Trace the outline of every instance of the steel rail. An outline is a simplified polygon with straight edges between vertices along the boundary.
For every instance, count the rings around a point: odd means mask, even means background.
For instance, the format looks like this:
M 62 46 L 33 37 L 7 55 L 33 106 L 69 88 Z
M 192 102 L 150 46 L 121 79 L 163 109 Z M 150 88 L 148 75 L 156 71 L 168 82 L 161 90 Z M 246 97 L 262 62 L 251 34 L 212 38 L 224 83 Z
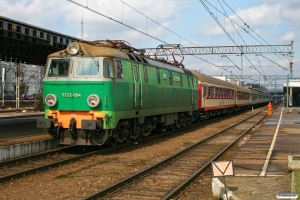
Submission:
M 200 141 L 181 151 L 157 163 L 148 167 L 145 169 L 133 175 L 107 187 L 93 194 L 83 198 L 83 199 L 88 200 L 94 200 L 102 198 L 111 194 L 115 193 L 120 189 L 124 187 L 145 176 L 155 170 L 162 167 L 164 165 L 176 158 L 180 156 L 193 148 L 214 138 L 221 133 L 232 128 L 249 119 L 257 115 L 263 111 L 260 111 L 240 121 L 235 124 L 220 131 L 219 131 L 212 135 Z M 252 127 L 246 131 L 248 132 Z
M 63 152 L 72 147 L 64 147 L 62 148 L 56 149 L 49 151 L 40 153 L 27 156 L 21 157 L 22 158 L 17 158 L 9 160 L 3 161 L 0 162 L 0 168 L 12 166 L 27 162 L 32 160 L 36 160 L 53 155 Z M 0 177 L 1 179 L 1 175 Z
M 35 160 L 54 155 L 58 153 L 60 153 L 70 149 L 70 148 L 74 148 L 74 146 L 67 146 L 69 147 L 64 147 L 57 149 L 52 150 L 45 152 L 35 154 L 17 158 L 3 161 L 0 161 L 0 168 L 12 166 L 16 165 L 30 161 Z M 168 131 L 164 133 L 155 134 L 142 140 L 138 140 L 139 143 L 145 142 L 149 140 L 154 139 L 158 137 L 164 137 L 170 134 L 174 134 L 174 133 L 182 131 L 184 129 L 180 128 L 182 129 L 177 129 L 172 131 Z M 213 118 L 204 122 L 191 125 L 192 126 L 184 127 L 188 130 L 198 126 L 206 125 L 205 124 L 214 122 L 215 120 L 219 120 L 224 118 L 226 117 L 216 117 L 218 118 Z M 136 145 L 136 141 L 133 141 L 130 143 L 119 145 L 113 148 L 108 148 L 111 150 L 126 147 L 129 145 Z M 17 138 L 12 138 L 14 139 L 25 138 L 23 137 L 19 137 Z M 98 153 L 104 153 L 103 149 L 102 151 Z M 0 177 L 0 183 L 1 181 L 1 175 Z
M 99 150 L 80 155 L 75 157 L 60 161 L 45 165 L 37 167 L 32 169 L 26 170 L 12 174 L 7 175 L 3 176 L 0 176 L 0 183 L 2 183 L 10 181 L 30 175 L 41 172 L 67 164 L 81 160 L 85 158 L 89 157 L 103 153 L 107 153 L 116 150 L 129 147 L 130 146 L 134 146 L 136 145 L 136 141 L 132 141 L 132 142 L 119 145 L 115 147 L 112 147 Z M 210 123 L 215 122 L 213 121 L 223 119 L 219 117 L 209 120 L 205 121 L 200 124 L 194 124 L 190 126 L 183 128 L 170 131 L 164 133 L 156 134 L 152 136 L 138 140 L 138 143 L 142 143 L 159 137 L 162 138 L 175 133 L 185 130 L 194 129 L 192 128 L 198 127 Z M 41 153 L 34 155 L 2 162 L 0 164 L 2 167 L 7 166 L 15 165 L 19 163 L 23 163 L 27 161 L 37 159 L 40 157 L 45 157 L 48 155 L 53 155 L 61 151 L 65 151 L 68 147 L 66 149 L 58 150 L 54 150 L 52 154 L 52 152 L 47 152 Z
M 26 176 L 44 171 L 63 165 L 68 164 L 72 162 L 78 161 L 87 157 L 89 157 L 103 153 L 105 153 L 116 150 L 136 145 L 136 141 L 132 141 L 132 142 L 119 145 L 115 147 L 112 147 L 103 149 L 78 156 L 64 160 L 49 164 L 41 166 L 31 169 L 3 176 L 0 176 L 0 183 L 2 183 L 6 182 Z M 27 162 L 31 160 L 34 160 L 53 155 L 60 153 L 72 147 L 66 147 L 62 149 L 45 152 L 34 155 L 27 156 L 6 161 L 2 162 L 0 162 L 0 168 L 11 166 Z M 177 132 L 183 131 L 182 127 L 181 129 L 177 129 L 172 131 L 169 131 L 164 133 L 156 134 L 138 141 L 138 143 L 142 143 L 159 137 L 161 138 Z M 210 123 L 216 120 L 221 119 L 219 118 L 214 118 L 212 119 L 207 121 L 201 124 L 195 124 L 188 127 L 185 127 L 185 129 L 191 129 L 195 127 L 195 126 L 204 125 L 208 123 Z
M 8 182 L 9 181 L 23 177 L 33 174 L 41 172 L 54 168 L 77 161 L 78 161 L 87 157 L 90 157 L 94 155 L 108 151 L 107 149 L 102 149 L 104 150 L 90 152 L 85 154 L 70 158 L 60 161 L 54 163 L 48 164 L 34 168 L 16 173 L 3 176 L 0 177 L 0 183 Z M 111 150 L 110 147 L 109 149 Z
M 169 193 L 164 197 L 162 198 L 163 200 L 172 199 L 177 199 L 182 193 L 187 188 L 195 181 L 199 178 L 199 176 L 212 164 L 210 163 L 214 161 L 218 158 L 224 153 L 231 147 L 242 137 L 248 132 L 252 130 L 253 126 L 254 127 L 264 119 L 267 115 L 266 113 L 258 122 L 257 122 L 248 129 L 244 131 L 241 135 L 230 144 L 228 145 L 221 151 L 205 164 L 196 172 L 185 181 Z

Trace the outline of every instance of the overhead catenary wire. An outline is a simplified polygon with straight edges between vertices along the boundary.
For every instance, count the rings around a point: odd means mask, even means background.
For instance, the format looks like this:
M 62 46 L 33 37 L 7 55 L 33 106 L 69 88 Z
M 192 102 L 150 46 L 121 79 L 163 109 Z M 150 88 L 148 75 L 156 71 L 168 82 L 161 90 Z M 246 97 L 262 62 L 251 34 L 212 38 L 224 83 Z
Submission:
M 121 0 L 120 0 L 121 2 L 137 12 L 153 22 L 158 25 L 162 27 L 166 30 L 167 30 L 180 38 L 181 38 L 194 45 L 199 47 L 200 46 L 183 37 L 179 35 L 173 31 L 162 25 L 158 22 L 154 20 L 148 16 L 144 14 L 135 8 L 125 2 Z
M 209 4 L 210 6 L 214 8 L 223 15 L 227 18 L 233 23 L 240 27 L 242 29 L 247 33 L 254 39 L 262 45 L 267 46 L 265 47 L 272 48 L 274 51 L 274 48 L 269 44 L 260 36 L 252 29 L 243 21 L 242 21 L 244 26 L 245 26 L 258 36 L 264 41 L 267 45 L 264 44 L 255 37 L 249 32 L 249 30 L 248 31 L 243 27 L 233 20 L 228 16 L 218 9 L 213 5 L 206 0 L 204 0 L 205 2 Z M 287 64 L 289 64 L 284 61 L 285 60 L 282 60 L 283 59 L 279 57 L 277 53 L 274 53 L 274 54 L 284 62 Z M 238 17 L 242 20 L 228 5 L 228 4 L 225 3 L 224 0 L 222 0 Z M 199 0 L 202 4 L 206 4 L 203 1 L 203 0 Z M 214 13 L 210 12 L 211 15 Z
M 223 0 L 222 0 L 233 13 L 245 24 L 243 25 L 247 25 L 248 29 L 249 29 L 254 33 L 263 41 L 268 45 L 271 46 L 266 40 L 265 40 L 257 33 L 248 25 L 244 22 L 244 21 L 231 7 Z M 283 60 L 276 54 L 275 55 L 287 64 L 289 63 L 287 63 Z M 270 47 L 272 48 L 274 47 Z
M 264 70 L 263 69 L 258 56 L 256 56 L 256 57 L 261 68 L 264 74 L 265 74 Z
M 76 2 L 72 0 L 66 0 L 76 5 L 86 9 L 99 15 L 110 20 L 111 20 L 124 26 L 140 33 L 151 38 L 163 43 L 164 44 L 171 45 L 166 42 L 158 38 L 138 29 L 131 26 L 115 19 L 99 12 L 95 10 Z M 208 61 L 197 56 L 193 55 L 195 57 L 205 62 L 217 67 L 219 67 L 215 65 L 215 64 Z M 189 41 L 190 40 L 186 40 L 188 41 L 191 43 L 193 43 Z M 180 36 L 181 38 L 185 39 L 184 38 Z M 148 17 L 148 19 L 152 19 L 150 18 Z M 177 35 L 179 36 L 180 35 L 176 34 Z M 126 4 L 125 1 L 124 3 Z M 121 2 L 123 2 L 122 0 Z M 156 21 L 155 23 L 157 23 Z
M 164 27 L 164 39 L 165 37 L 165 30 L 169 31 L 170 32 L 179 37 L 179 44 L 180 42 L 180 38 L 181 38 L 186 41 L 198 47 L 200 47 L 200 46 L 181 36 L 176 33 L 168 28 L 162 25 L 158 22 L 154 20 L 148 16 L 144 14 L 135 8 L 128 4 L 122 0 L 120 0 L 121 2 L 137 12 L 142 15 L 146 18 L 146 32 L 148 35 L 148 28 L 147 30 L 148 24 L 147 25 L 148 19 L 155 23 L 156 24 L 162 27 L 163 29 Z M 217 67 L 219 67 L 210 62 L 208 62 L 208 61 L 197 56 L 193 56 L 195 57 L 202 60 L 203 61 L 204 61 Z
M 241 49 L 241 53 L 242 51 L 242 47 L 237 44 L 230 35 L 227 31 L 222 25 L 218 19 L 214 16 L 213 11 L 212 13 L 208 6 L 203 2 L 207 0 L 202 1 L 204 0 L 199 0 L 200 2 L 212 17 L 220 27 L 225 33 L 228 37 L 235 45 L 236 47 Z M 255 67 L 246 55 L 244 55 L 245 57 L 248 61 L 253 67 L 255 69 L 260 73 Z M 243 54 L 240 55 L 243 56 Z M 209 4 L 211 5 L 210 2 Z M 221 13 L 224 15 L 222 12 Z
M 241 38 L 245 45 L 247 45 L 247 44 L 242 37 L 236 28 L 231 20 L 230 21 L 230 22 L 236 31 L 240 38 Z M 225 10 L 223 6 L 220 2 L 219 0 L 218 0 L 227 18 L 229 18 L 229 17 Z

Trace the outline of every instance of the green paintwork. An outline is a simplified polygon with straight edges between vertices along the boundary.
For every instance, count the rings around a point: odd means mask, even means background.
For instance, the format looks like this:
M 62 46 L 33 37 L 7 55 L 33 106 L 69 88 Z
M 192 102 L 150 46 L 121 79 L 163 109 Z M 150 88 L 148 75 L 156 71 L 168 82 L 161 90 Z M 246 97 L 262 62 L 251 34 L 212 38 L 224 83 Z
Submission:
M 145 63 L 136 63 L 126 60 L 122 60 L 124 80 L 110 79 L 112 81 L 82 80 L 71 79 L 43 80 L 44 97 L 51 93 L 57 95 L 58 103 L 50 110 L 83 111 L 87 111 L 91 110 L 98 111 L 103 111 L 111 117 L 108 124 L 109 129 L 116 127 L 119 120 L 122 119 L 135 118 L 141 116 L 147 116 L 163 114 L 167 113 L 184 112 L 193 110 L 197 110 L 198 94 L 195 77 L 191 76 L 194 80 L 194 86 L 192 89 L 192 81 L 189 89 L 186 74 L 182 74 L 183 87 L 175 77 L 180 77 L 179 72 L 172 72 L 173 80 L 173 85 L 169 84 L 168 70 L 160 68 L 160 75 L 161 83 L 158 84 L 156 71 L 156 67 L 147 65 L 148 82 L 145 82 L 144 67 Z M 90 94 L 96 94 L 100 97 L 101 101 L 100 105 L 95 108 L 90 108 L 87 103 L 87 99 Z M 138 80 L 135 80 L 133 66 L 136 65 L 138 72 Z M 49 108 L 46 104 L 45 108 L 46 118 Z M 68 97 L 70 93 L 73 97 Z

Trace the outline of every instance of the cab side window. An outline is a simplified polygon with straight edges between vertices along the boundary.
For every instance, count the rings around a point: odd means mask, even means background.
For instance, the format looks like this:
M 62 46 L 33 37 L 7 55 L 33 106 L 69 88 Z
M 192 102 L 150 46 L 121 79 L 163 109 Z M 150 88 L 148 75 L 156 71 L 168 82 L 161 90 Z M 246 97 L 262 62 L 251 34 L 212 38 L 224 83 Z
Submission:
M 114 68 L 113 61 L 110 59 L 104 59 L 103 65 L 104 71 L 104 77 L 109 78 L 114 78 Z
M 158 68 L 157 67 L 156 71 L 158 84 L 160 84 L 160 72 Z
M 139 78 L 138 75 L 139 71 L 138 73 L 138 69 L 136 65 L 133 66 L 134 77 L 137 82 Z
M 172 72 L 170 71 L 168 71 L 169 77 L 169 84 L 172 85 L 173 85 L 173 81 Z
M 116 69 L 117 75 L 116 75 L 118 79 L 123 79 L 123 69 L 122 64 L 120 60 L 116 60 Z
M 148 82 L 148 77 L 147 68 L 144 64 L 143 68 L 144 70 L 144 79 L 147 84 Z

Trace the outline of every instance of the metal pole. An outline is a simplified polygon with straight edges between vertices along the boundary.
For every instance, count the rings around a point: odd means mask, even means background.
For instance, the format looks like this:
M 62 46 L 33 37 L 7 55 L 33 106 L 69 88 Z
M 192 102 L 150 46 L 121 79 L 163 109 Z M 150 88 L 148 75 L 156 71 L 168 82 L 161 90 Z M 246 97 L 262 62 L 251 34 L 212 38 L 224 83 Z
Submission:
M 264 75 L 264 86 L 265 88 L 264 89 L 266 90 L 266 75 Z
M 260 73 L 259 76 L 259 88 L 260 86 L 259 90 L 261 91 L 261 90 L 260 77 Z
M 228 197 L 226 184 L 225 179 L 225 177 L 223 177 L 224 179 L 224 185 L 226 197 L 226 200 L 229 200 Z
M 16 85 L 16 110 L 18 111 L 20 108 L 20 65 L 21 61 L 20 63 L 16 63 L 17 65 L 17 70 Z
M 276 95 L 276 78 L 275 81 L 275 104 L 277 102 Z
M 2 70 L 2 109 L 6 108 L 4 106 L 4 88 L 5 84 L 4 80 L 5 76 L 5 69 L 3 66 L 1 70 Z
M 243 74 L 243 53 L 241 53 L 241 74 Z
M 293 75 L 293 59 L 294 55 L 293 48 L 293 41 L 291 41 L 291 47 L 290 62 L 290 76 L 292 79 Z
M 289 74 L 287 77 L 287 86 L 286 99 L 287 103 L 286 101 L 286 107 L 288 108 L 289 94 Z M 288 110 L 287 111 L 288 113 Z
M 17 110 L 21 109 L 20 108 L 20 78 L 19 76 L 17 80 L 18 84 L 18 91 L 16 95 L 17 105 Z

